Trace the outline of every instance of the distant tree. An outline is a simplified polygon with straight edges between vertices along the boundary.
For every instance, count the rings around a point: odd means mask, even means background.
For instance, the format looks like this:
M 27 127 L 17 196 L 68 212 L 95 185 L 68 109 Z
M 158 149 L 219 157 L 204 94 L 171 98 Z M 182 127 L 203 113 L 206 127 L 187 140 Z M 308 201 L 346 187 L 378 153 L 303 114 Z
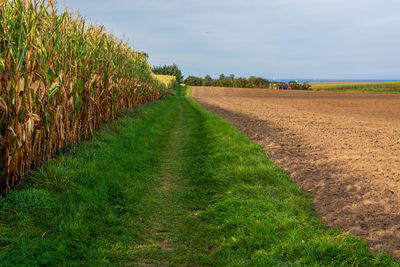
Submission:
M 247 79 L 243 78 L 236 78 L 233 82 L 233 87 L 238 88 L 244 88 L 248 87 L 248 84 Z
M 216 82 L 216 86 L 223 87 L 232 87 L 233 85 L 233 83 L 234 75 L 232 80 L 232 75 L 228 77 L 227 78 L 224 74 L 220 74 L 219 78 Z
M 268 88 L 269 86 L 269 81 L 260 77 L 251 76 L 248 80 L 248 87 L 253 88 Z
M 202 84 L 204 86 L 212 86 L 213 84 L 213 80 L 210 75 L 206 75 L 203 79 Z
M 188 76 L 184 81 L 185 84 L 191 86 L 202 86 L 203 82 L 203 79 L 199 77 L 193 76 Z
M 170 75 L 175 76 L 178 83 L 181 83 L 183 80 L 183 76 L 181 71 L 176 64 L 172 64 L 174 65 L 153 66 L 152 71 L 156 74 Z

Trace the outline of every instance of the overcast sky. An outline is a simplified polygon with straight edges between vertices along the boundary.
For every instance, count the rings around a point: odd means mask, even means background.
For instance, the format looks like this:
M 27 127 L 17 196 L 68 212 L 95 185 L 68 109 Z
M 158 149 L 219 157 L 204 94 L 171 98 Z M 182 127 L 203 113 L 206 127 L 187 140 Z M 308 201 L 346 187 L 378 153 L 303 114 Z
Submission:
M 400 0 L 202 0 L 198 1 L 170 0 L 64 0 L 65 6 L 80 12 L 82 16 L 92 23 L 105 25 L 108 30 L 130 42 L 136 50 L 147 52 L 150 57 L 150 64 L 156 65 L 177 63 L 186 77 L 190 75 L 203 76 L 207 74 L 216 77 L 221 73 L 245 77 L 252 75 L 278 79 L 287 78 L 390 79 L 400 79 L 400 14 Z M 59 0 L 61 7 L 63 1 Z

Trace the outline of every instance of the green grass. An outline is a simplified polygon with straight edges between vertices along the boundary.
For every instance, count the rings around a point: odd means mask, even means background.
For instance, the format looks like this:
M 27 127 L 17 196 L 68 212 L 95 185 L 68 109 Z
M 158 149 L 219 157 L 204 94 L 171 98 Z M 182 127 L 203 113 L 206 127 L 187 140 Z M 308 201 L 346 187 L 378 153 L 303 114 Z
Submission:
M 351 92 L 375 93 L 382 93 L 395 94 L 400 93 L 400 82 L 396 82 L 374 83 L 357 83 L 345 82 L 343 83 L 311 83 L 311 89 L 317 91 L 328 91 Z
M 30 175 L 20 187 L 0 200 L 0 262 L 2 266 L 73 265 L 159 265 L 272 266 L 398 266 L 391 256 L 380 254 L 375 258 L 369 251 L 364 241 L 350 236 L 338 230 L 330 230 L 317 219 L 309 196 L 304 194 L 267 156 L 261 146 L 255 144 L 230 124 L 219 117 L 205 110 L 187 95 L 187 88 L 180 88 L 175 97 L 144 106 L 132 113 L 104 127 L 89 141 L 61 153 L 58 157 Z
M 175 101 L 171 100 L 147 105 L 124 117 L 104 127 L 88 142 L 72 148 L 30 175 L 18 190 L 12 192 L 0 200 L 0 264 L 6 266 L 24 265 L 28 266 L 41 265 L 97 265 L 120 261 L 128 257 L 129 250 L 140 237 L 143 227 L 140 221 L 141 200 L 154 185 L 155 181 L 154 173 L 160 165 L 160 153 L 165 147 L 177 113 Z

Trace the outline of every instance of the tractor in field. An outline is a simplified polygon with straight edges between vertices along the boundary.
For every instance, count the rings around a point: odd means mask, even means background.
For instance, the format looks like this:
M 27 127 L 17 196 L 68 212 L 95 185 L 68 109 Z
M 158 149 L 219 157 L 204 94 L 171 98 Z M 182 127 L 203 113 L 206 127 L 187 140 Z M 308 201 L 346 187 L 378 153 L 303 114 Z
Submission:
M 281 90 L 289 90 L 291 89 L 291 85 L 285 82 L 280 82 L 278 85 L 278 89 Z

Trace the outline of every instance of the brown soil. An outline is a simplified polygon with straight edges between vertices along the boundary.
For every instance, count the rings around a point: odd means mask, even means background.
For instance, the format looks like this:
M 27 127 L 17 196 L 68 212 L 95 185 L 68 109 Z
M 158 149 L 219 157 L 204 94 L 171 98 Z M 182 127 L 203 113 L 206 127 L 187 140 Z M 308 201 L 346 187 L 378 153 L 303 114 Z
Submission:
M 280 91 L 257 89 L 246 89 L 191 87 L 191 96 L 206 108 L 228 120 L 252 139 L 263 145 L 275 162 L 282 167 L 299 186 L 313 195 L 313 201 L 321 216 L 328 226 L 341 228 L 355 235 L 365 238 L 373 250 L 382 249 L 400 259 L 400 95 L 379 95 L 352 93 L 297 91 Z

